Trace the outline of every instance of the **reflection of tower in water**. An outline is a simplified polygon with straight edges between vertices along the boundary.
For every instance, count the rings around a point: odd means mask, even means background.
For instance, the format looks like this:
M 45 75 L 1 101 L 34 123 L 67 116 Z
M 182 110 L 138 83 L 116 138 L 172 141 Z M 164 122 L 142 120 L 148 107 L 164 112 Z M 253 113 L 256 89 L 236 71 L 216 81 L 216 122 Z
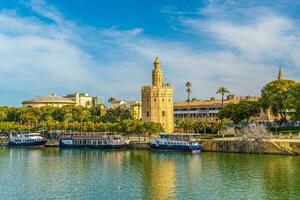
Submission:
M 158 162 L 156 167 L 151 170 L 152 173 L 150 185 L 150 189 L 151 199 L 168 199 L 172 198 L 175 194 L 175 171 L 176 167 L 175 166 L 175 162 L 172 160 L 166 160 L 168 161 Z
M 143 187 L 144 199 L 151 199 L 155 200 L 158 199 L 162 200 L 169 199 L 174 199 L 175 195 L 175 184 L 176 176 L 175 178 L 176 168 L 176 164 L 174 159 L 166 157 L 168 155 L 160 154 L 152 155 L 152 157 L 150 152 L 143 152 L 143 155 L 138 155 L 142 161 L 142 169 L 143 171 L 141 179 Z

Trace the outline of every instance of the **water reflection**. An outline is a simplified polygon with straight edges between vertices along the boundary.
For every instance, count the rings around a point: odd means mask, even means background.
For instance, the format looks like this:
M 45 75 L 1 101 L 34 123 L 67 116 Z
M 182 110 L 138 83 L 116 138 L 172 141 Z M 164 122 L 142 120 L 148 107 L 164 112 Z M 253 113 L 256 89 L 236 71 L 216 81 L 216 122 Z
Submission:
M 300 157 L 296 156 L 255 155 L 212 153 L 204 153 L 200 155 L 194 155 L 182 153 L 168 153 L 144 151 L 107 151 L 83 149 L 65 149 L 61 150 L 57 148 L 33 149 L 21 148 L 0 148 L 0 189 L 1 199 L 23 199 L 27 197 L 31 199 L 152 199 L 241 199 L 297 199 L 300 194 L 300 173 L 298 169 L 300 162 Z

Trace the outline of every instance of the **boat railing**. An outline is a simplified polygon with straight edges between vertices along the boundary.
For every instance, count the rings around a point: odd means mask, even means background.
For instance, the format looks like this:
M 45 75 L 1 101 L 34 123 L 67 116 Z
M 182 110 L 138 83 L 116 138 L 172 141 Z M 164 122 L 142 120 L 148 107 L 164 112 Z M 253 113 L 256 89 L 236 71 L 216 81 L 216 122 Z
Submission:
M 99 138 L 112 137 L 117 136 L 117 133 L 111 132 L 72 132 L 70 133 L 63 133 L 59 135 L 59 138 Z

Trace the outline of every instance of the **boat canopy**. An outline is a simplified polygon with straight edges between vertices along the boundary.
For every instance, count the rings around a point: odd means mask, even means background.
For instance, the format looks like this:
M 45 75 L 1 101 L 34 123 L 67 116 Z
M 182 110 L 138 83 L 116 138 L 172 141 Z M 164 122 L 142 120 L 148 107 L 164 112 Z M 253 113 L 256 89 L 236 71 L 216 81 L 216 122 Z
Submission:
M 40 133 L 29 133 L 27 134 L 24 135 L 31 136 L 40 136 Z

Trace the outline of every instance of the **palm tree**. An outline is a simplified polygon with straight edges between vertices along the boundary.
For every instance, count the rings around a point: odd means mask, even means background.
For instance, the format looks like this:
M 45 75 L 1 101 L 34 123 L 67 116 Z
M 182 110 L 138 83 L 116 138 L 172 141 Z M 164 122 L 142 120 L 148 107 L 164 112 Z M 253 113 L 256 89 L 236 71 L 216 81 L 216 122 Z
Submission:
M 220 87 L 220 89 L 219 87 L 216 93 L 217 94 L 221 94 L 222 96 L 222 109 L 224 105 L 224 95 L 230 92 L 229 91 L 228 89 L 224 87 Z
M 191 109 L 189 109 L 190 95 L 192 92 L 192 86 L 191 82 L 187 82 L 185 86 L 186 86 L 187 90 L 186 88 L 186 91 L 188 95 L 187 101 L 188 103 L 188 119 L 190 117 L 189 110 Z
M 187 119 L 188 120 L 184 119 L 180 119 L 176 121 L 177 126 L 180 128 L 182 128 L 183 132 L 186 133 L 190 131 L 193 127 L 193 123 L 192 121 Z
M 188 93 L 188 97 L 187 101 L 190 102 L 190 95 L 192 92 L 192 83 L 191 82 L 187 82 L 185 86 L 186 86 L 187 90 L 186 88 L 187 95 Z
M 63 118 L 64 121 L 65 131 L 67 131 L 67 123 L 73 120 L 73 116 L 72 113 L 66 113 Z

